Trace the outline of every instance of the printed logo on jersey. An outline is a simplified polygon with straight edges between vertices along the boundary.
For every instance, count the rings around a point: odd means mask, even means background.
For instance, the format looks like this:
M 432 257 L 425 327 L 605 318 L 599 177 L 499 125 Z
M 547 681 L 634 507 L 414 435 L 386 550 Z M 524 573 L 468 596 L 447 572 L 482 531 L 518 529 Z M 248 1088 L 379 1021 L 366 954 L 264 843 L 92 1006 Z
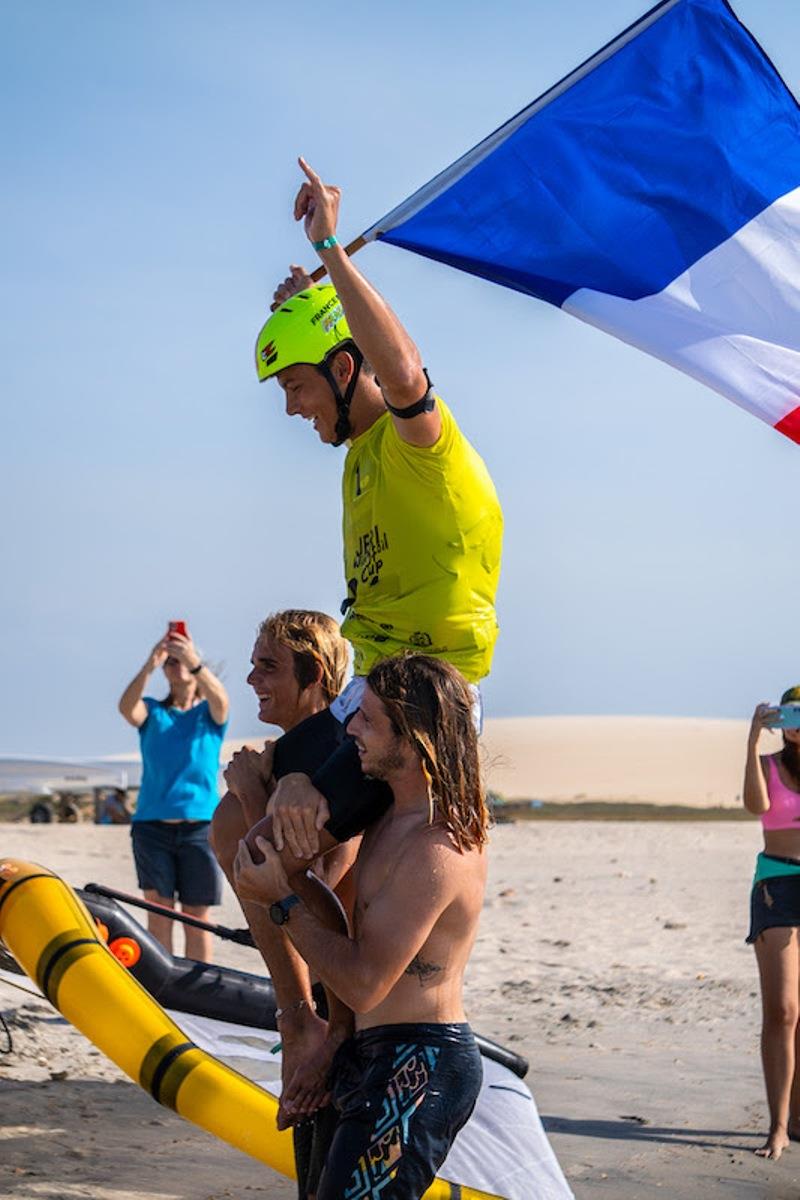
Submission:
M 384 565 L 384 560 L 382 556 L 389 547 L 388 535 L 376 523 L 372 528 L 360 536 L 355 552 L 353 562 L 353 571 L 357 573 L 361 583 L 366 586 L 375 586 L 379 582 L 381 571 Z

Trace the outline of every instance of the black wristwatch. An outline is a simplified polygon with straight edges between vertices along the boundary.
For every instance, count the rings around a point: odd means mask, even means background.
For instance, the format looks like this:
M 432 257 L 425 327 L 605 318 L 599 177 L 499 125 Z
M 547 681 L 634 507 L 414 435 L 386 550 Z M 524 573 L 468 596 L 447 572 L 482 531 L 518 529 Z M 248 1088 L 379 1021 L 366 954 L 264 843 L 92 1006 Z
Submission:
M 288 922 L 291 909 L 300 902 L 300 898 L 296 894 L 292 894 L 270 905 L 269 914 L 272 921 L 277 925 L 281 926 Z

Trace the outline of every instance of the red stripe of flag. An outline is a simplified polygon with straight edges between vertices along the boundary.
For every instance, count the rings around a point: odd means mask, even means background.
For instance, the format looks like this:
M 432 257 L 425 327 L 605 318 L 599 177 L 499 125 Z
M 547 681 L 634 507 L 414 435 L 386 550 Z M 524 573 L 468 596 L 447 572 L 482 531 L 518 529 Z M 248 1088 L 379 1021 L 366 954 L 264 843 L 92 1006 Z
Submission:
M 797 407 L 791 411 L 774 426 L 775 429 L 800 445 L 800 407 Z

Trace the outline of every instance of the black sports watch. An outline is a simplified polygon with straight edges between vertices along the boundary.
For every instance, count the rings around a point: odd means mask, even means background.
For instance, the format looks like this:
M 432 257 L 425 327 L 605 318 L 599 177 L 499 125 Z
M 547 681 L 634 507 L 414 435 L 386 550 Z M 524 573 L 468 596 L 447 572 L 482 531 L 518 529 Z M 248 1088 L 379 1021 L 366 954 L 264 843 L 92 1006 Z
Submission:
M 292 894 L 270 905 L 269 912 L 270 918 L 276 925 L 281 926 L 288 922 L 291 909 L 300 902 L 300 898 L 296 894 Z

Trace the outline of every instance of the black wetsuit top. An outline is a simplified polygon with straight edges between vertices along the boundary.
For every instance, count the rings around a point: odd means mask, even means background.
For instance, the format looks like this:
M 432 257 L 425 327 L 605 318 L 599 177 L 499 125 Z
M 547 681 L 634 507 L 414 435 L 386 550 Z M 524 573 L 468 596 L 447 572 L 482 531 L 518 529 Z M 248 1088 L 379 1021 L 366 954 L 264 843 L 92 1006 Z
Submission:
M 357 750 L 353 739 L 347 736 L 345 726 L 338 722 L 328 708 L 307 718 L 277 740 L 273 760 L 273 775 L 277 780 L 292 772 L 307 774 L 329 802 L 330 818 L 325 827 L 338 842 L 344 842 L 359 833 L 381 816 L 392 802 L 391 790 L 384 782 L 367 778 L 363 775 Z

